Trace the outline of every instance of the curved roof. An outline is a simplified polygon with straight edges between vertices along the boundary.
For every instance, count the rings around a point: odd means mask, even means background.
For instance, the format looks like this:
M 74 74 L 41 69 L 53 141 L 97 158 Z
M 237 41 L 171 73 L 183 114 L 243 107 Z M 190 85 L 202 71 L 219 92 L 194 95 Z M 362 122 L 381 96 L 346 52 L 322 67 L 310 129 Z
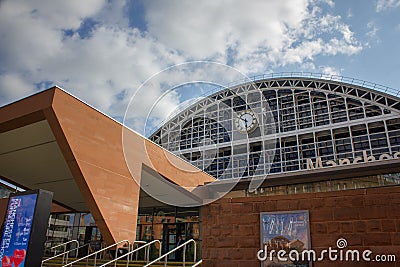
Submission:
M 150 139 L 171 151 L 190 161 L 195 165 L 220 179 L 246 177 L 314 168 L 319 160 L 325 162 L 332 161 L 337 165 L 345 159 L 351 159 L 364 156 L 378 158 L 383 154 L 392 156 L 400 150 L 400 140 L 396 139 L 400 132 L 400 105 L 399 90 L 358 80 L 335 76 L 309 76 L 293 73 L 288 77 L 275 74 L 268 76 L 255 77 L 254 81 L 237 84 L 225 89 L 216 91 L 176 114 L 151 135 Z M 235 125 L 240 113 L 252 109 L 256 115 L 258 126 L 256 130 L 243 133 Z M 243 171 L 234 171 L 243 168 L 247 169 Z M 257 153 L 255 159 L 250 155 Z M 251 171 L 250 164 L 256 170 Z
M 167 123 L 175 118 L 185 111 L 189 110 L 192 106 L 204 105 L 201 101 L 207 101 L 205 98 L 219 97 L 225 91 L 229 91 L 235 88 L 241 87 L 247 84 L 263 82 L 268 83 L 271 88 L 297 87 L 301 86 L 305 88 L 321 90 L 326 90 L 351 96 L 360 97 L 366 100 L 376 101 L 382 104 L 394 105 L 398 110 L 400 107 L 399 101 L 400 89 L 396 89 L 382 85 L 361 80 L 341 76 L 298 72 L 300 73 L 292 72 L 290 73 L 274 73 L 251 77 L 251 83 L 249 80 L 237 81 L 227 85 L 222 86 L 218 86 L 202 95 L 203 99 L 196 102 L 188 101 L 187 106 L 179 108 L 178 112 L 172 114 L 158 126 L 150 136 L 154 135 L 156 131 Z M 367 94 L 367 92 L 371 92 L 373 94 Z
M 384 98 L 380 100 L 381 105 L 383 101 L 389 105 L 395 105 L 399 110 L 400 90 L 379 84 L 354 78 L 347 77 L 336 75 L 329 75 L 321 73 L 293 72 L 282 72 L 280 73 L 276 73 L 264 74 L 250 77 L 245 80 L 236 81 L 222 86 L 216 86 L 199 97 L 205 102 L 207 98 L 216 97 L 225 91 L 230 91 L 231 89 L 240 87 L 247 84 L 262 82 L 267 82 L 274 86 L 273 82 L 278 82 L 277 87 L 288 87 L 288 84 L 299 86 L 299 83 L 310 82 L 309 84 L 300 84 L 307 88 L 314 88 L 322 90 L 329 90 L 335 93 L 341 93 L 356 96 L 366 99 L 376 97 L 376 94 Z M 194 106 L 203 105 L 201 100 L 195 102 L 191 101 L 187 101 L 186 106 L 180 106 L 178 110 L 172 114 L 169 115 L 167 119 L 163 120 L 150 134 L 150 138 L 155 135 L 158 130 L 184 112 Z M 373 94 L 371 95 L 361 93 L 357 95 L 358 90 L 370 92 Z M 390 99 L 387 103 L 386 98 Z M 284 84 L 283 81 L 289 82 Z

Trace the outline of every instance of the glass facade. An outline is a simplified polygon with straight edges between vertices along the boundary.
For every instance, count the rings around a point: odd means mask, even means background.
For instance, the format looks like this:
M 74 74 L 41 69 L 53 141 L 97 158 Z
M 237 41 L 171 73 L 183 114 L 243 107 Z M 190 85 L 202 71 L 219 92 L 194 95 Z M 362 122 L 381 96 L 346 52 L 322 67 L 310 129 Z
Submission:
M 283 173 L 308 169 L 311 162 L 320 161 L 324 164 L 331 161 L 331 165 L 349 164 L 359 157 L 358 163 L 364 162 L 364 158 L 387 159 L 400 156 L 400 106 L 398 98 L 366 88 L 338 82 L 301 78 L 273 79 L 256 81 L 252 84 L 245 84 L 218 92 L 200 101 L 181 112 L 167 122 L 150 137 L 150 139 L 218 179 L 238 178 L 260 176 L 276 173 Z M 256 114 L 257 126 L 254 131 L 244 132 L 237 128 L 238 113 L 249 111 Z
M 49 225 L 47 231 L 47 240 L 46 245 L 47 253 L 54 254 L 54 250 L 50 251 L 51 247 L 61 244 L 70 240 L 77 240 L 81 246 L 85 244 L 91 244 L 78 252 L 82 255 L 84 255 L 91 251 L 98 250 L 102 245 L 103 240 L 100 231 L 96 225 L 92 216 L 90 213 L 72 213 L 70 214 L 51 214 L 49 220 Z M 59 253 L 63 251 L 64 247 L 59 247 Z
M 137 227 L 137 233 L 136 240 L 146 241 L 148 242 L 157 239 L 162 241 L 162 252 L 164 253 L 171 250 L 176 247 L 180 239 L 184 242 L 185 240 L 194 239 L 197 244 L 197 254 L 201 253 L 200 225 L 199 208 L 183 208 L 168 206 L 168 207 L 139 208 Z M 193 259 L 193 245 L 188 245 L 188 260 Z M 179 260 L 179 255 L 174 253 L 169 256 L 169 260 Z M 155 254 L 157 250 L 153 249 L 151 253 Z
M 200 225 L 199 208 L 181 208 L 166 206 L 164 207 L 142 208 L 139 209 L 137 224 L 137 231 L 136 240 L 149 242 L 153 240 L 160 240 L 162 243 L 162 248 L 163 253 L 169 251 L 177 246 L 180 237 L 182 241 L 193 239 L 197 242 L 197 254 L 201 253 Z M 51 247 L 61 244 L 70 240 L 78 240 L 80 246 L 90 244 L 79 251 L 81 256 L 101 248 L 103 240 L 100 231 L 97 227 L 90 213 L 73 213 L 71 214 L 52 214 L 49 220 L 49 226 L 47 232 L 46 250 L 47 255 L 54 255 L 54 250 L 49 251 Z M 157 242 L 151 249 L 151 258 L 156 258 L 159 248 Z M 193 259 L 193 245 L 188 245 L 187 256 L 188 260 Z M 173 254 L 169 256 L 169 260 L 179 260 L 179 254 Z M 59 247 L 57 252 L 63 252 L 64 247 Z M 68 245 L 67 249 L 71 248 Z

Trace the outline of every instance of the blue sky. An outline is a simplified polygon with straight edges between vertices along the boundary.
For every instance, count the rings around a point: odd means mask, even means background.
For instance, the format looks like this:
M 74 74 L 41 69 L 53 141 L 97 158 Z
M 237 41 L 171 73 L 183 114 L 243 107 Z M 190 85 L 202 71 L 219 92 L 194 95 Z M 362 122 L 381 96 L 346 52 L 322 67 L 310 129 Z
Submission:
M 146 80 L 166 68 L 189 61 L 211 61 L 227 65 L 246 75 L 251 75 L 275 72 L 313 72 L 350 77 L 400 89 L 400 48 L 400 0 L 374 0 L 332 1 L 328 0 L 242 1 L 109 1 L 102 0 L 33 1 L 6 0 L 0 2 L 0 105 L 4 105 L 57 84 L 79 98 L 117 120 L 122 120 L 131 97 Z M 150 109 L 164 91 L 165 86 L 155 85 L 148 90 L 135 95 L 134 114 L 130 114 L 133 128 L 143 134 L 143 127 L 150 110 L 152 110 L 151 126 L 156 125 L 182 102 L 199 96 L 200 92 L 184 89 L 175 91 L 166 95 L 156 109 Z M 172 84 L 175 77 L 167 76 Z M 192 75 L 185 73 L 189 81 Z M 208 71 L 206 76 L 214 75 Z

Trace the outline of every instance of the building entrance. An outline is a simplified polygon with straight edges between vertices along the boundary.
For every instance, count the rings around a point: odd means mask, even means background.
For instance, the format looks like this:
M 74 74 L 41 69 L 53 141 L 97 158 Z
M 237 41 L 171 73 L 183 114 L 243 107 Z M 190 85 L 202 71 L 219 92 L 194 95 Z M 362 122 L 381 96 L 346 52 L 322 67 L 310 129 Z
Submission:
M 137 229 L 137 240 L 149 241 L 157 239 L 162 242 L 162 253 L 165 253 L 177 247 L 178 243 L 181 244 L 190 239 L 193 239 L 197 242 L 198 250 L 201 245 L 200 235 L 199 208 L 186 208 L 164 207 L 162 208 L 157 208 L 139 209 L 139 213 Z M 168 256 L 168 260 L 173 261 L 178 261 L 182 260 L 183 250 L 172 253 Z M 193 258 L 194 250 L 193 244 L 191 244 L 186 247 L 186 260 L 189 260 Z M 200 251 L 196 250 L 199 256 Z
M 163 253 L 170 251 L 175 248 L 179 245 L 183 243 L 184 242 L 182 241 L 186 239 L 185 224 L 186 223 L 175 223 L 171 224 L 164 224 L 163 227 L 163 238 L 162 242 L 163 246 Z M 179 252 L 171 253 L 168 257 L 169 260 L 180 260 L 181 256 Z
M 162 241 L 163 247 L 162 249 L 163 253 L 170 251 L 180 245 L 187 241 L 187 240 L 194 239 L 199 243 L 198 235 L 199 223 L 187 222 L 182 223 L 173 223 L 163 224 L 163 237 Z M 172 260 L 181 261 L 183 258 L 183 248 L 173 253 L 171 253 L 168 258 L 168 260 Z M 189 260 L 193 258 L 193 253 L 194 251 L 193 244 L 188 244 L 186 251 L 186 259 Z

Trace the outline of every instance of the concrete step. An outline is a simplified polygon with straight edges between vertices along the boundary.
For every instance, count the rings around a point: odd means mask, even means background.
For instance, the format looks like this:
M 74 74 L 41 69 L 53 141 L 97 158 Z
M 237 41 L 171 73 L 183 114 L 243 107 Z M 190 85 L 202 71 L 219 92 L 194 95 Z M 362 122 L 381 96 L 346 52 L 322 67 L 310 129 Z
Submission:
M 83 260 L 73 265 L 73 267 L 81 267 L 100 266 L 105 263 L 109 261 L 110 260 L 106 260 L 100 259 L 96 260 L 96 265 L 94 265 L 94 260 L 92 259 L 87 260 L 89 261 Z M 41 266 L 44 267 L 60 267 L 65 265 L 66 263 L 63 264 L 60 259 L 54 259 L 46 262 Z M 142 267 L 147 263 L 144 261 L 131 261 L 128 266 L 131 267 Z M 183 266 L 183 262 L 168 262 L 167 265 L 169 267 L 174 267 Z M 124 260 L 119 260 L 116 265 L 116 266 L 121 267 L 126 267 L 126 261 Z M 164 262 L 159 262 L 161 263 L 156 263 L 150 266 L 158 267 L 162 267 L 164 266 Z M 195 263 L 193 262 L 186 262 L 186 266 L 191 266 Z M 69 263 L 75 260 L 77 260 L 72 258 L 68 260 Z M 115 263 L 113 263 L 108 265 L 108 266 L 113 267 Z

